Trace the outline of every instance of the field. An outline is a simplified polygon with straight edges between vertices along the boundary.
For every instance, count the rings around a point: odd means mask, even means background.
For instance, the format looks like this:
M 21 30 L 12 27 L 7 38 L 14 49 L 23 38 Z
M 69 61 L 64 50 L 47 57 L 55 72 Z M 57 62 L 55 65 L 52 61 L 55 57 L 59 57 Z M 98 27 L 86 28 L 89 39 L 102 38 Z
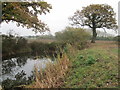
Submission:
M 46 43 L 50 43 L 56 41 L 52 39 L 28 39 L 28 43 L 36 42 L 40 43 L 38 42 Z
M 69 72 L 66 77 L 63 87 L 68 88 L 68 87 L 75 88 L 114 88 L 118 87 L 118 46 L 115 42 L 111 41 L 98 41 L 94 44 L 90 44 L 89 48 L 83 49 L 85 50 L 78 51 L 78 52 L 74 58 L 72 60 L 72 64 L 70 68 Z

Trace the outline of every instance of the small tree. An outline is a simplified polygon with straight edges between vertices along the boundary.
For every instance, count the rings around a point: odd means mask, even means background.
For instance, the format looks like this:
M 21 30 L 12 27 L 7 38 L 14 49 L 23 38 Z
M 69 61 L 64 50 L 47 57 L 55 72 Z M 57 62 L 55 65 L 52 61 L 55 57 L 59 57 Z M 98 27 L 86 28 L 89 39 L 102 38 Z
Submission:
M 117 27 L 116 23 L 115 14 L 112 7 L 108 5 L 104 4 L 92 4 L 94 5 L 90 5 L 88 6 L 83 8 L 81 11 L 77 10 L 74 14 L 74 16 L 70 17 L 71 22 L 72 20 L 72 25 L 83 26 L 87 26 L 92 29 L 93 33 L 93 37 L 92 38 L 91 43 L 95 43 L 95 40 L 97 35 L 96 30 L 97 28 L 101 28 L 106 29 L 104 28 L 111 29 L 116 29 Z
M 55 35 L 56 39 L 61 42 L 63 43 L 67 43 L 72 45 L 73 46 L 81 48 L 81 47 L 85 46 L 86 43 L 90 36 L 91 35 L 84 30 L 85 29 L 80 28 L 66 27 L 65 30 L 64 30 L 60 32 L 56 32 Z

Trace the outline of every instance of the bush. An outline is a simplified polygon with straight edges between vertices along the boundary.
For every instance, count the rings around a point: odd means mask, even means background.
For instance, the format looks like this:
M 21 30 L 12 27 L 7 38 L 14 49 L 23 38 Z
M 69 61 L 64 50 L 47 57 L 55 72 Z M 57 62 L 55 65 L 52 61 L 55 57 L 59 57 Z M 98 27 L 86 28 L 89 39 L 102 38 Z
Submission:
M 33 42 L 29 44 L 32 51 L 32 54 L 44 56 L 48 55 L 46 56 L 53 56 L 58 54 L 62 52 L 61 51 L 60 49 L 62 49 L 66 46 L 65 45 L 64 43 L 57 42 L 47 43 L 37 42 Z
M 15 49 L 16 41 L 15 37 L 11 35 L 7 36 L 8 35 L 2 35 L 2 54 L 10 54 L 14 53 Z
M 83 48 L 86 44 L 87 40 L 90 38 L 90 34 L 85 31 L 85 30 L 81 28 L 77 28 L 67 27 L 66 29 L 61 32 L 56 32 L 55 35 L 56 39 L 61 42 L 71 44 L 73 46 L 77 46 L 79 48 Z
M 21 37 L 16 37 L 10 34 L 11 35 L 2 35 L 2 55 L 4 56 L 8 56 L 22 53 L 31 52 L 31 50 L 28 46 L 27 40 L 25 38 Z

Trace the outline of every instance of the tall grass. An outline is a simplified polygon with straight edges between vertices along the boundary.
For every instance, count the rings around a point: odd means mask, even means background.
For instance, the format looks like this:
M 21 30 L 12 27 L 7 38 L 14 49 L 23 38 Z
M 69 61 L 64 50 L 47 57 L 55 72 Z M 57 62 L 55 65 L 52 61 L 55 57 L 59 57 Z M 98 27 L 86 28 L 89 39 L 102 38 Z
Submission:
M 40 71 L 39 73 L 39 68 L 37 67 L 35 67 L 35 72 L 36 78 L 35 82 L 31 85 L 27 86 L 27 88 L 57 88 L 61 86 L 63 84 L 64 80 L 64 76 L 66 75 L 68 68 L 70 64 L 70 62 L 66 54 L 63 54 L 61 58 L 60 57 L 59 55 L 57 59 L 59 59 L 53 63 L 49 63 L 47 64 L 45 69 L 44 70 L 40 70 Z

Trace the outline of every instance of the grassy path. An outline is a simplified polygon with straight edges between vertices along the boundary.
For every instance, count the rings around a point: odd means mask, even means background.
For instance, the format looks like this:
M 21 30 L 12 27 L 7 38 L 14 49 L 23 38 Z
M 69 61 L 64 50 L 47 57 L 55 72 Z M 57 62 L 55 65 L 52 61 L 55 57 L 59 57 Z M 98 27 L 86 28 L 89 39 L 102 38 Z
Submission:
M 75 56 L 72 61 L 72 64 L 69 71 L 68 75 L 66 77 L 63 87 L 68 88 L 113 88 L 118 86 L 118 48 L 116 44 L 114 42 L 110 41 L 98 41 L 94 44 L 91 44 L 89 48 L 79 51 Z

